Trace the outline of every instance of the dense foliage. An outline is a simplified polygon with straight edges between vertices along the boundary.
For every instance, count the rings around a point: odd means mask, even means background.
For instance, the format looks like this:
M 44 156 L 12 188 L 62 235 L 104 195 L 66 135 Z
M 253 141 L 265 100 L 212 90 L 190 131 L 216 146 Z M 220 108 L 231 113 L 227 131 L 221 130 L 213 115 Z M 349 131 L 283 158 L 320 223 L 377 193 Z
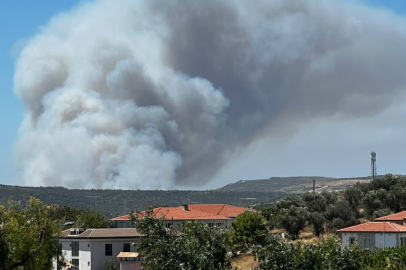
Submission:
M 134 214 L 133 223 L 138 231 L 146 236 L 140 239 L 139 248 L 143 255 L 142 269 L 147 270 L 169 269 L 174 270 L 215 270 L 231 269 L 230 263 L 226 256 L 227 252 L 227 241 L 228 233 L 226 229 L 218 228 L 209 228 L 206 224 L 195 221 L 189 221 L 184 224 L 180 232 L 165 228 L 163 221 L 160 219 L 156 219 L 149 215 L 139 218 Z
M 89 208 L 95 211 L 104 213 L 108 219 L 126 214 L 132 210 L 141 211 L 152 206 L 159 205 L 178 206 L 185 202 L 190 204 L 203 203 L 228 204 L 237 205 L 241 204 L 265 202 L 266 201 L 273 202 L 275 199 L 264 192 L 250 192 L 218 191 L 214 190 L 202 191 L 170 190 L 166 191 L 158 190 L 110 190 L 92 189 L 88 190 L 82 189 L 69 189 L 61 187 L 25 187 L 4 185 L 0 185 L 0 201 L 5 202 L 10 199 L 14 201 L 27 202 L 31 196 L 38 198 L 46 204 L 56 204 L 62 206 L 64 205 L 78 209 L 85 209 Z M 279 198 L 286 196 L 286 194 L 278 193 Z M 252 200 L 240 200 L 243 198 L 256 198 Z
M 232 228 L 229 238 L 231 248 L 234 253 L 238 251 L 245 251 L 249 249 L 254 245 L 259 244 L 263 244 L 263 234 L 267 232 L 266 224 L 266 220 L 259 213 L 247 211 L 237 217 L 235 221 L 231 224 Z
M 389 270 L 402 269 L 406 269 L 406 247 L 388 248 L 384 250 L 364 250 L 359 248 L 355 245 L 347 248 L 341 246 L 339 240 L 334 239 L 316 244 L 294 244 L 291 242 L 285 242 L 276 237 L 266 236 L 266 245 L 257 247 L 255 251 L 259 261 L 260 269 L 265 270 L 280 270 L 303 269 L 334 270 L 372 270 L 385 269 Z
M 346 227 L 355 225 L 361 222 L 360 217 L 369 220 L 403 210 L 406 210 L 406 177 L 388 174 L 382 178 L 374 180 L 369 183 L 359 183 L 349 188 L 342 192 L 327 192 L 317 193 L 309 192 L 299 196 L 288 197 L 277 202 L 275 205 L 259 209 L 268 222 L 268 228 L 282 228 L 286 230 L 293 240 L 297 239 L 300 232 L 308 225 L 312 226 L 314 235 L 319 236 L 326 232 L 334 232 L 339 229 Z
M 61 253 L 56 237 L 58 230 L 57 223 L 51 219 L 52 206 L 47 206 L 43 204 L 37 199 L 31 198 L 29 202 L 29 207 L 23 208 L 18 204 L 10 202 L 6 208 L 0 205 L 0 270 L 22 269 L 27 270 L 39 270 L 52 268 L 52 260 L 56 255 Z

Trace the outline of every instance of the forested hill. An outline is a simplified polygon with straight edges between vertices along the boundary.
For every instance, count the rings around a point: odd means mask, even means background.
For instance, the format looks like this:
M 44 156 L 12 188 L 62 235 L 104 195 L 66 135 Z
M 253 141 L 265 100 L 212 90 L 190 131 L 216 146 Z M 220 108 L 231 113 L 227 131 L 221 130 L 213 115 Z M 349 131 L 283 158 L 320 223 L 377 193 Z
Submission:
M 317 191 L 335 191 L 344 190 L 349 187 L 350 187 L 358 182 L 367 183 L 372 179 L 369 177 L 341 178 L 333 178 L 314 176 L 306 176 L 304 177 L 272 177 L 268 179 L 248 180 L 241 180 L 237 182 L 229 184 L 217 190 L 220 191 L 243 191 L 275 193 L 275 192 L 294 193 L 304 193 L 312 190 L 313 184 L 313 179 L 315 179 Z M 377 176 L 380 178 L 384 176 Z
M 133 210 L 143 210 L 152 206 L 177 206 L 181 204 L 204 203 L 224 203 L 243 206 L 250 205 L 262 202 L 271 202 L 276 198 L 266 193 L 254 192 L 214 191 L 162 191 L 152 190 L 148 191 L 134 190 L 98 190 L 94 189 L 88 190 L 69 189 L 61 187 L 27 187 L 0 185 L 0 199 L 3 204 L 9 199 L 15 201 L 19 201 L 23 204 L 27 203 L 30 196 L 35 197 L 48 204 L 53 204 L 64 205 L 81 209 L 89 208 L 97 211 L 104 212 L 108 217 L 126 214 Z M 280 198 L 285 195 L 281 192 L 277 197 Z

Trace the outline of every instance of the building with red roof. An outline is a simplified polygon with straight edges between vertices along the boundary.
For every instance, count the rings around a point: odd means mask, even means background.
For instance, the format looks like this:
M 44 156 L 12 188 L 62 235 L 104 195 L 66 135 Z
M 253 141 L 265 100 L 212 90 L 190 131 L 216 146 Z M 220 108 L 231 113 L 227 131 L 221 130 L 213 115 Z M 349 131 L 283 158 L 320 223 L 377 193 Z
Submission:
M 183 222 L 193 220 L 198 220 L 208 224 L 209 227 L 229 227 L 232 221 L 234 221 L 237 216 L 245 212 L 245 208 L 224 204 L 191 204 L 189 205 L 185 205 L 174 207 L 162 207 L 154 208 L 152 212 L 153 216 L 157 218 L 163 218 L 165 222 L 165 226 L 169 228 L 182 223 Z M 123 228 L 130 227 L 130 215 L 124 215 L 112 219 L 114 222 L 116 228 Z
M 403 211 L 389 215 L 374 219 L 376 220 L 374 221 L 387 221 L 403 225 L 405 225 L 406 217 L 406 211 Z
M 337 231 L 337 232 L 341 239 L 343 246 L 348 246 L 352 244 L 357 244 L 362 248 L 382 248 L 391 247 L 402 246 L 406 244 L 406 226 L 394 222 L 382 221 L 376 221 L 374 222 L 368 222 L 361 224 L 341 229 Z

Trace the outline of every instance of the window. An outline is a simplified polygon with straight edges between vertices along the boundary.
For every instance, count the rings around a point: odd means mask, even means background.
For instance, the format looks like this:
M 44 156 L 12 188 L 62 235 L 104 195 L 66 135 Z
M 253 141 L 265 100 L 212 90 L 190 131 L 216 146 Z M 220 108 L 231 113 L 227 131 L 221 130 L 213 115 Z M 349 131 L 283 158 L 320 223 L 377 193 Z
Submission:
M 224 223 L 216 223 L 216 227 L 223 227 L 224 225 Z
M 169 229 L 170 228 L 172 227 L 172 223 L 165 223 L 165 227 Z
M 112 256 L 112 244 L 105 244 L 105 256 Z
M 401 242 L 401 246 L 405 246 L 406 244 L 406 237 L 402 237 L 400 238 Z
M 125 228 L 129 227 L 128 224 L 129 226 L 128 222 L 117 222 L 116 225 L 117 228 Z
M 365 249 L 369 249 L 370 247 L 370 238 L 368 237 L 364 239 L 364 247 Z
M 208 223 L 207 223 L 209 228 L 213 228 L 214 227 L 214 223 L 210 222 Z
M 79 259 L 72 259 L 72 263 L 73 265 L 72 270 L 79 270 Z
M 130 252 L 130 243 L 124 243 L 123 246 L 123 252 Z
M 77 242 L 73 242 L 71 243 L 72 251 L 72 257 L 78 257 L 79 255 L 79 242 L 75 241 Z
M 350 237 L 349 240 L 350 245 L 351 244 L 355 244 L 356 242 L 356 238 L 354 237 Z

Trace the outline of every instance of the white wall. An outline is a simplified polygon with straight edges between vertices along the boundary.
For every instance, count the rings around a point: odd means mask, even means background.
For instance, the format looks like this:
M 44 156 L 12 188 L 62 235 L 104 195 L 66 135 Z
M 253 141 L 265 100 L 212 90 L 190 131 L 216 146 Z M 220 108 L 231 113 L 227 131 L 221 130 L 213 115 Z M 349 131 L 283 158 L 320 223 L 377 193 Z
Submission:
M 91 266 L 88 265 L 88 262 L 91 262 L 91 243 L 89 240 L 85 239 L 60 239 L 60 243 L 62 244 L 62 254 L 64 258 L 64 260 L 68 262 L 72 262 L 72 259 L 79 259 L 79 264 L 80 270 L 91 270 Z M 71 244 L 74 240 L 75 241 L 79 242 L 79 256 L 77 257 L 72 257 L 72 251 Z M 54 269 L 56 269 L 56 265 L 54 265 Z
M 376 233 L 375 236 L 375 245 L 377 248 L 390 247 L 396 247 L 397 245 L 397 240 L 396 242 L 397 234 L 395 233 L 384 233 L 386 234 L 380 233 Z
M 117 261 L 117 255 L 121 252 L 123 252 L 123 243 L 132 243 L 136 240 L 132 239 L 114 239 L 116 240 L 110 239 L 96 239 L 92 241 L 91 250 L 91 256 L 92 266 L 91 270 L 105 270 L 105 262 L 108 261 L 113 260 Z M 105 256 L 105 244 L 112 244 L 113 251 L 112 256 Z M 130 252 L 136 252 L 137 250 L 136 246 L 130 245 Z
M 80 270 L 105 270 L 105 262 L 111 260 L 117 261 L 117 255 L 123 251 L 123 243 L 129 243 L 131 252 L 137 252 L 137 247 L 130 244 L 139 241 L 134 238 L 128 238 L 126 239 L 60 239 L 60 243 L 62 244 L 62 254 L 66 262 L 72 262 L 72 253 L 71 245 L 72 241 L 79 241 L 79 257 L 73 257 L 75 259 L 79 259 Z M 112 244 L 113 250 L 112 256 L 105 256 L 105 244 Z M 56 263 L 54 263 L 54 269 L 56 269 Z
M 358 234 L 356 233 L 342 233 L 342 244 L 344 247 L 348 247 L 350 244 L 350 239 L 351 237 L 355 237 L 357 243 L 358 239 Z
M 121 261 L 120 264 L 120 270 L 137 270 L 141 269 L 141 262 L 139 261 Z

